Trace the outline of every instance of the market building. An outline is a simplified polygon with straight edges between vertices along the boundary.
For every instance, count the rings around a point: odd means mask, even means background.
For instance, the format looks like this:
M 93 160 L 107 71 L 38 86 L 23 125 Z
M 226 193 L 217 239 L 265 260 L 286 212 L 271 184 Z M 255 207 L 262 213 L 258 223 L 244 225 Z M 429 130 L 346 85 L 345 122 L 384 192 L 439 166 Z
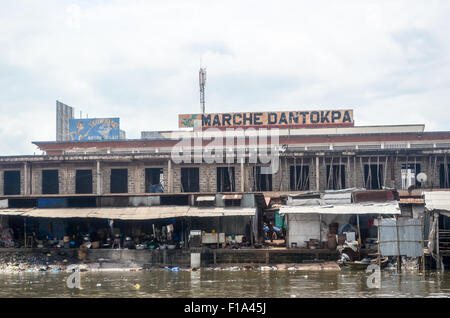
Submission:
M 76 233 L 96 232 L 96 247 L 113 247 L 115 235 L 121 235 L 121 248 L 126 242 L 126 237 L 130 237 L 135 245 L 145 249 L 152 245 L 146 240 L 164 239 L 164 245 L 187 250 L 207 246 L 216 248 L 213 258 L 215 263 L 222 247 L 264 247 L 265 243 L 284 246 L 287 254 L 309 252 L 316 260 L 321 252 L 335 255 L 321 245 L 308 245 L 307 240 L 328 241 L 328 233 L 322 231 L 319 216 L 327 213 L 318 212 L 318 207 L 328 205 L 325 193 L 348 193 L 341 204 L 360 205 L 359 211 L 354 206 L 334 213 L 361 215 L 367 214 L 363 205 L 355 199 L 355 191 L 360 191 L 359 197 L 377 197 L 377 192 L 389 193 L 383 202 L 392 204 L 390 211 L 381 211 L 383 204 L 371 206 L 374 215 L 385 215 L 427 219 L 423 194 L 414 195 L 414 191 L 441 191 L 450 188 L 450 165 L 447 158 L 450 148 L 450 131 L 426 132 L 424 125 L 355 126 L 352 110 L 346 110 L 179 115 L 179 131 L 142 131 L 142 139 L 126 139 L 117 119 L 74 120 L 73 111 L 60 104 L 58 110 L 65 113 L 57 118 L 57 141 L 33 141 L 43 155 L 0 156 L 0 213 L 3 228 L 13 228 L 17 246 L 43 246 L 48 240 L 60 246 L 69 245 Z M 300 204 L 290 204 L 295 196 L 323 201 L 301 211 Z M 274 243 L 266 228 L 273 226 L 279 228 Z M 316 215 L 314 225 L 306 226 L 313 219 L 303 220 L 310 212 Z M 426 181 L 416 181 L 419 173 L 426 174 Z M 270 255 L 262 254 L 262 261 L 268 262 Z M 426 225 L 424 238 L 428 238 L 429 229 Z M 339 227 L 345 226 L 350 220 L 346 219 Z M 300 226 L 294 230 L 295 221 Z M 109 244 L 106 237 L 113 237 Z

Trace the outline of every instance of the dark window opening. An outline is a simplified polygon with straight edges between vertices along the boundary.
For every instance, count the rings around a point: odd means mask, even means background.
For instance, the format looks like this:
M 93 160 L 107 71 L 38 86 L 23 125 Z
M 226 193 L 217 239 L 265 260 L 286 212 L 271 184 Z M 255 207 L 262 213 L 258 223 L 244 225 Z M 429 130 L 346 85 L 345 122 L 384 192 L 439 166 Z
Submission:
M 92 170 L 77 170 L 76 173 L 76 184 L 75 193 L 78 194 L 86 194 L 93 193 L 93 187 Z
M 189 196 L 187 195 L 181 195 L 179 196 L 161 196 L 160 201 L 160 205 L 189 205 Z
M 309 166 L 290 166 L 290 190 L 294 191 L 298 191 L 309 190 Z M 296 172 L 294 176 L 294 168 Z
M 68 198 L 68 207 L 81 208 L 93 207 L 97 207 L 97 199 L 94 197 L 71 197 L 73 198 Z
M 446 164 L 440 164 L 440 188 L 450 188 L 450 164 L 444 165 Z
M 110 181 L 111 187 L 111 193 L 128 193 L 128 170 L 126 169 L 111 169 L 111 176 Z
M 235 168 L 233 167 L 217 167 L 217 192 L 235 192 Z
M 257 166 L 258 167 L 254 167 L 254 173 L 255 191 L 272 191 L 272 174 L 262 174 L 261 167 Z
M 20 171 L 4 171 L 4 195 L 20 195 Z
M 148 193 L 163 193 L 164 191 L 163 186 L 161 181 L 163 178 L 163 169 L 161 168 L 146 168 L 145 171 L 145 191 Z
M 199 168 L 181 168 L 181 191 L 184 192 L 199 192 Z
M 382 189 L 383 181 L 383 165 L 380 165 L 374 164 L 372 165 L 364 165 L 364 174 L 365 188 L 370 189 Z
M 330 190 L 336 190 L 345 189 L 345 165 L 327 165 L 326 168 L 326 188 Z
M 58 170 L 43 170 L 42 173 L 42 194 L 59 194 L 59 174 Z
M 197 206 L 202 207 L 211 207 L 215 206 L 215 200 L 202 200 L 200 201 L 196 200 Z
M 421 168 L 420 164 L 402 164 L 401 170 L 402 188 L 403 189 L 408 189 L 410 186 L 415 185 L 420 188 L 420 183 L 416 180 L 417 174 L 421 173 Z
M 8 199 L 8 207 L 11 208 L 33 208 L 38 206 L 37 199 Z
M 237 206 L 241 206 L 241 199 L 235 199 L 233 200 L 227 199 L 223 201 L 225 202 L 224 203 L 226 207 Z

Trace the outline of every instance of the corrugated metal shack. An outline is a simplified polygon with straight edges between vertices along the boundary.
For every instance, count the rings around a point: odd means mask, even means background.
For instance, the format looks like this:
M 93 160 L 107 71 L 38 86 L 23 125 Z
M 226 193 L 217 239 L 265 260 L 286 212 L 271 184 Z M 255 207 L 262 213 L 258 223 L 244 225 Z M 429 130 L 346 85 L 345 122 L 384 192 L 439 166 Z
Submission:
M 348 189 L 336 191 L 328 191 L 322 194 L 318 194 L 314 197 L 301 198 L 301 196 L 290 196 L 287 201 L 286 205 L 281 206 L 280 213 L 286 215 L 288 227 L 287 239 L 290 246 L 307 247 L 310 240 L 318 240 L 322 246 L 326 246 L 329 241 L 330 235 L 341 234 L 345 232 L 354 232 L 357 239 L 358 237 L 362 245 L 366 245 L 366 239 L 374 238 L 377 239 L 377 231 L 374 225 L 374 220 L 381 215 L 391 217 L 401 213 L 397 201 L 393 200 L 395 195 L 390 191 L 363 191 L 359 189 Z M 330 230 L 333 225 L 337 227 L 337 233 L 334 233 Z M 333 248 L 336 246 L 329 246 Z

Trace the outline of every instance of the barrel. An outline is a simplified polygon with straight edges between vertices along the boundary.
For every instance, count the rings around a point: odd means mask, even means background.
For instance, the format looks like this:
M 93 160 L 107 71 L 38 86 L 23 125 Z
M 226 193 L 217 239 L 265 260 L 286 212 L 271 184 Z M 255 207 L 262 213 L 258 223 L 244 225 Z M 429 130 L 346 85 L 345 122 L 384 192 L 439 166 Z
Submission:
M 329 234 L 328 237 L 328 248 L 332 250 L 335 250 L 337 246 L 336 237 L 336 235 L 334 234 Z
M 332 234 L 336 235 L 338 232 L 338 223 L 333 223 L 329 225 L 329 233 Z

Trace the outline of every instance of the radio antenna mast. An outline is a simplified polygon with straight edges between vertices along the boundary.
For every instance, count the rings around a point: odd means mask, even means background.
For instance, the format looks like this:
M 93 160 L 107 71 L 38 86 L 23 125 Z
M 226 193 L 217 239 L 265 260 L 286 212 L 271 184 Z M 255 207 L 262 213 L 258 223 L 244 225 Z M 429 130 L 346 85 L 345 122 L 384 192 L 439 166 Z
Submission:
M 201 112 L 204 113 L 205 113 L 205 91 L 206 73 L 206 68 L 202 68 L 201 64 L 200 63 L 199 78 L 200 92 L 200 96 Z

